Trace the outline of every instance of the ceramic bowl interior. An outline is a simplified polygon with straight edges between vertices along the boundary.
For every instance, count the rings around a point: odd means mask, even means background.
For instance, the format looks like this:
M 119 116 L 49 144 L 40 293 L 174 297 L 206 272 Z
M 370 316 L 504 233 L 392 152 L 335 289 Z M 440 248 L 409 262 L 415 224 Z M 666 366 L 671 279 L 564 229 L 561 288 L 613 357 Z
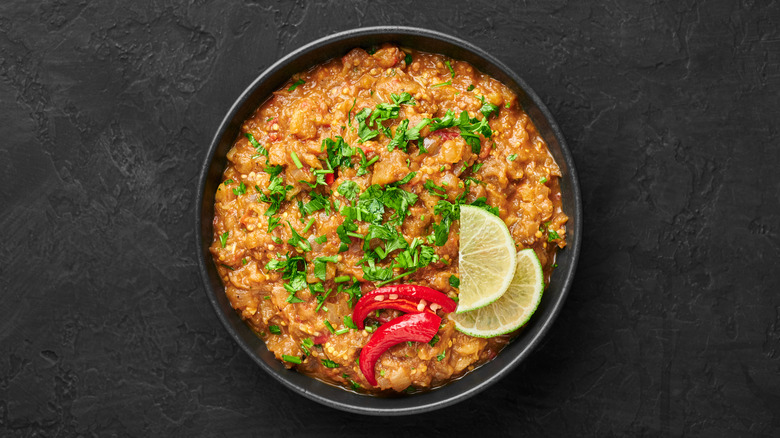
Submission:
M 520 77 L 491 55 L 469 43 L 454 37 L 433 31 L 416 28 L 389 26 L 357 29 L 335 34 L 310 43 L 282 58 L 259 76 L 237 99 L 226 115 L 212 141 L 202 166 L 196 209 L 198 260 L 207 295 L 221 321 L 238 344 L 268 373 L 289 388 L 324 405 L 350 412 L 374 415 L 400 415 L 425 412 L 444 407 L 465 399 L 483 390 L 506 375 L 531 353 L 549 329 L 561 308 L 572 283 L 580 248 L 582 224 L 581 198 L 573 160 L 559 129 L 542 101 Z M 227 163 L 226 154 L 239 134 L 242 122 L 293 75 L 335 57 L 342 56 L 355 47 L 369 48 L 387 42 L 423 51 L 442 54 L 455 59 L 469 62 L 479 70 L 501 81 L 516 92 L 520 102 L 547 143 L 563 174 L 561 185 L 564 212 L 570 217 L 567 227 L 567 248 L 558 252 L 556 271 L 536 313 L 520 335 L 493 360 L 456 381 L 432 391 L 396 397 L 377 397 L 356 394 L 287 369 L 281 364 L 231 307 L 208 249 L 213 235 L 212 221 L 215 192 Z

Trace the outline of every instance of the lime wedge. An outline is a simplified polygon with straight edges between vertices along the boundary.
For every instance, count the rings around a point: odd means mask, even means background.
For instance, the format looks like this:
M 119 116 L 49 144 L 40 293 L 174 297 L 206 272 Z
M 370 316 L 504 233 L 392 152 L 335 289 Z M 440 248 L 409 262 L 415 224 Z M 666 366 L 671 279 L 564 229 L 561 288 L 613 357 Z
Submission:
M 516 266 L 516 252 L 515 243 L 505 223 L 498 217 L 485 210 L 471 206 L 463 205 L 460 209 L 460 228 L 459 269 L 460 277 L 458 313 L 470 311 L 483 307 L 498 299 L 504 294 L 513 278 Z
M 455 314 L 449 316 L 455 323 L 456 329 L 471 336 L 485 338 L 492 337 L 512 332 L 523 326 L 531 317 L 539 305 L 545 285 L 542 267 L 533 249 L 526 249 L 517 253 L 517 265 L 512 282 L 504 295 L 489 305 L 470 312 Z

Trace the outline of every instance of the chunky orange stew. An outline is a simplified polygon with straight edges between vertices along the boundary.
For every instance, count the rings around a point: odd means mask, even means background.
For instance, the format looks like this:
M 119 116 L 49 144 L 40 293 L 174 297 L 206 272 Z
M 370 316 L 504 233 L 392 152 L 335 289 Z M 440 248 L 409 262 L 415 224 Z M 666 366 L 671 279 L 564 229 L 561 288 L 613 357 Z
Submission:
M 557 249 L 566 246 L 566 217 L 561 208 L 560 171 L 542 139 L 510 88 L 474 69 L 470 64 L 438 55 L 387 45 L 370 52 L 359 48 L 295 76 L 244 121 L 241 134 L 227 156 L 229 163 L 216 194 L 212 253 L 232 305 L 285 366 L 335 385 L 370 394 L 423 390 L 439 386 L 494 358 L 511 338 L 512 334 L 486 339 L 470 337 L 456 330 L 447 315 L 454 310 L 458 296 L 459 206 L 472 204 L 494 213 L 505 222 L 518 249 L 533 248 L 549 277 Z

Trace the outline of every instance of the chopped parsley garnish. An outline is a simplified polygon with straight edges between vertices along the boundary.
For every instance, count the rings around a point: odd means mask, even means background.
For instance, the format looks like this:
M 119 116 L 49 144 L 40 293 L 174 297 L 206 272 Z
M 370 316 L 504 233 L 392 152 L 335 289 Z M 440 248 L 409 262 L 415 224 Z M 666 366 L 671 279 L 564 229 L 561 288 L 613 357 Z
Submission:
M 233 188 L 232 191 L 237 197 L 246 193 L 246 186 L 244 182 L 240 182 L 239 186 L 237 188 Z
M 322 235 L 316 238 L 315 237 L 315 242 L 319 244 L 323 244 L 323 243 L 327 242 L 327 235 Z
M 366 124 L 366 120 L 371 114 L 372 110 L 368 107 L 364 108 L 355 115 L 355 119 L 358 124 L 358 135 L 360 138 L 359 142 L 362 143 L 378 136 L 379 132 L 376 130 L 372 130 L 369 126 L 370 122 Z
M 511 162 L 516 160 L 517 156 L 517 154 L 512 154 L 507 157 L 507 161 L 509 161 Z
M 347 293 L 350 297 L 350 307 L 352 307 L 353 303 L 360 299 L 362 296 L 362 292 L 360 287 L 361 283 L 354 281 L 351 285 L 347 286 L 344 284 L 340 284 L 338 287 L 338 291 Z
M 387 207 L 394 209 L 395 213 L 388 219 L 389 222 L 397 225 L 401 225 L 408 214 L 411 206 L 415 204 L 418 198 L 415 194 L 396 187 L 388 187 L 382 196 L 382 203 Z
M 251 158 L 256 158 L 262 155 L 268 158 L 269 154 L 268 150 L 259 143 L 254 137 L 251 133 L 245 133 L 245 135 L 249 141 L 252 146 L 256 149 L 257 152 L 258 153 Z
M 409 141 L 420 139 L 420 131 L 432 121 L 426 118 L 419 122 L 416 126 L 411 129 L 408 129 L 409 119 L 404 119 L 398 126 L 394 135 L 391 141 L 388 145 L 388 151 L 391 151 L 397 148 L 407 152 Z
M 446 351 L 442 351 L 438 356 L 437 354 L 437 361 L 441 362 L 445 357 L 446 353 Z
M 322 358 L 321 360 L 320 358 L 322 365 L 328 368 L 339 368 L 340 366 L 339 364 L 335 362 L 328 359 Z
M 442 83 L 440 83 L 430 86 L 430 88 L 435 88 L 447 85 L 452 85 L 451 79 L 447 81 Z
M 418 173 L 416 172 L 410 172 L 410 173 L 400 180 L 396 182 L 391 184 L 391 186 L 396 186 L 396 187 L 401 185 L 406 184 Z
M 354 154 L 354 149 L 346 143 L 341 136 L 336 136 L 335 140 L 328 138 L 324 139 L 322 143 L 327 152 L 327 160 L 331 168 L 346 167 L 352 168 L 353 166 L 351 158 Z
M 276 165 L 272 166 L 268 166 L 264 168 L 264 171 L 268 173 L 270 176 L 272 178 L 279 175 L 284 169 L 285 168 L 281 165 Z
M 234 180 L 232 179 L 228 179 L 224 181 L 225 186 L 226 185 L 234 183 Z
M 282 279 L 289 281 L 283 286 L 289 293 L 293 293 L 303 289 L 307 286 L 306 275 L 306 261 L 302 256 L 291 257 L 287 254 L 283 259 L 273 259 L 268 262 L 265 267 L 269 270 L 279 271 L 283 271 Z
M 272 325 L 268 327 L 270 333 L 278 335 L 282 333 L 282 332 L 279 326 L 277 325 Z
M 359 168 L 356 175 L 360 176 L 364 175 L 368 173 L 368 167 L 375 163 L 375 162 L 379 160 L 379 156 L 376 156 L 369 160 L 367 158 L 364 151 L 360 148 L 356 148 L 360 156 Z
M 304 167 L 303 166 L 296 152 L 292 151 L 290 153 L 292 159 L 294 163 L 298 169 L 302 169 Z
M 353 100 L 353 103 L 348 112 L 348 126 L 351 126 L 351 114 L 353 109 L 354 109 L 356 102 L 356 96 Z
M 435 334 L 431 340 L 427 343 L 432 347 L 433 347 L 439 342 L 440 338 L 438 334 Z
M 472 84 L 468 86 L 466 90 L 469 91 L 470 91 L 474 90 L 475 86 L 476 85 Z
M 229 236 L 229 231 L 225 231 L 225 232 L 221 234 L 219 238 L 220 240 L 221 247 L 224 248 L 226 247 L 227 240 Z
M 399 148 L 405 151 L 407 146 L 408 146 L 408 142 L 404 142 L 409 122 L 409 120 L 407 119 L 402 120 L 397 127 L 393 137 L 388 144 L 388 151 L 392 151 L 396 148 Z
M 447 110 L 443 118 L 437 118 L 432 121 L 430 128 L 433 132 L 439 129 L 454 127 L 459 127 L 461 136 L 471 148 L 473 154 L 479 154 L 481 151 L 481 140 L 478 133 L 487 138 L 492 137 L 492 131 L 486 118 L 479 120 L 475 118 L 470 118 L 467 111 L 463 111 L 457 118 L 452 110 Z
M 282 203 L 286 197 L 287 191 L 292 190 L 294 186 L 288 185 L 284 185 L 282 177 L 277 173 L 271 177 L 268 189 L 269 193 L 267 196 L 263 193 L 259 194 L 259 199 L 263 202 L 269 203 L 271 204 L 265 214 L 267 216 L 271 216 L 277 213 Z
M 290 92 L 294 91 L 297 87 L 304 84 L 305 82 L 304 80 L 300 79 L 299 79 L 293 83 L 288 89 L 289 93 Z
M 302 250 L 307 252 L 311 251 L 311 244 L 304 238 L 294 229 L 289 221 L 287 221 L 291 231 L 292 237 L 288 239 L 287 243 Z
M 336 331 L 330 322 L 326 319 L 324 322 L 324 323 L 326 327 L 331 333 L 335 333 Z
M 539 183 L 542 184 L 546 183 L 549 180 L 545 177 L 541 177 L 543 178 L 540 178 Z
M 354 200 L 359 192 L 360 188 L 357 183 L 351 180 L 348 180 L 338 186 L 337 192 L 349 200 Z
M 296 296 L 295 297 L 295 292 L 290 292 L 287 299 L 286 298 L 286 302 L 291 303 L 300 303 L 305 301 L 301 299 Z
M 270 217 L 268 221 L 268 231 L 269 233 L 274 229 L 277 227 L 282 225 L 279 218 L 277 217 Z
M 449 278 L 449 284 L 454 288 L 459 288 L 460 282 L 459 278 L 457 276 L 453 275 L 452 274 Z
M 484 115 L 485 119 L 489 118 L 493 113 L 498 113 L 499 107 L 489 102 L 487 102 L 484 96 L 479 96 L 483 104 L 479 111 L 481 113 Z
M 393 268 L 401 268 L 407 270 L 416 270 L 427 266 L 434 261 L 438 261 L 438 257 L 435 253 L 435 251 L 432 247 L 422 244 L 422 239 L 415 238 L 409 246 L 395 257 L 394 261 Z
M 322 308 L 325 301 L 331 293 L 333 289 L 329 289 L 325 295 L 317 295 L 316 298 L 318 305 L 315 310 L 317 313 Z M 315 283 L 321 288 L 324 292 L 324 286 L 322 286 L 322 283 Z M 327 307 L 326 310 L 327 312 Z
M 341 376 L 348 382 L 349 382 L 353 390 L 357 391 L 357 390 L 361 389 L 361 387 L 358 383 L 351 379 L 350 379 L 348 374 L 345 373 Z
M 478 163 L 474 163 L 474 165 L 472 167 L 472 172 L 476 172 L 485 164 L 480 162 Z
M 338 256 L 330 256 L 326 257 L 318 257 L 314 259 L 314 275 L 321 280 L 325 281 L 326 277 L 327 267 L 327 262 L 335 263 L 338 262 Z
M 446 188 L 435 183 L 431 179 L 427 179 L 424 184 L 424 188 L 427 189 L 430 194 L 443 198 L 447 198 Z
M 411 54 L 407 53 L 404 59 L 406 66 L 409 66 L 412 62 L 412 58 Z
M 560 236 L 556 231 L 552 229 L 548 229 L 548 241 L 552 242 L 553 241 L 560 238 Z
M 455 76 L 455 72 L 449 60 L 448 60 L 444 62 L 450 72 L 452 78 L 456 77 Z
M 357 326 L 350 315 L 345 315 L 343 319 L 344 323 L 345 326 L 350 328 L 353 329 L 357 330 L 358 328 Z
M 305 217 L 315 212 L 320 210 L 325 209 L 329 210 L 330 205 L 327 197 L 315 192 L 310 193 L 312 199 L 303 206 L 301 212 Z
M 389 280 L 393 278 L 393 273 L 391 268 L 384 268 L 375 266 L 375 263 L 373 259 L 369 259 L 362 267 L 365 279 L 369 281 L 382 281 Z
M 282 359 L 287 362 L 298 364 L 301 364 L 302 362 L 301 358 L 297 356 L 283 355 L 282 354 Z

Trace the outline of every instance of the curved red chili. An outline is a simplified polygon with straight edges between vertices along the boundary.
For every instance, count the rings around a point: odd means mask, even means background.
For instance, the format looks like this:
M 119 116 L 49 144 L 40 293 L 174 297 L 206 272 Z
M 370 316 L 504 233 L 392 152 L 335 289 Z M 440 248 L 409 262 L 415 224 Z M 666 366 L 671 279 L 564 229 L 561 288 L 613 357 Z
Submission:
M 375 289 L 367 293 L 356 303 L 352 318 L 360 330 L 364 329 L 364 319 L 372 312 L 379 309 L 393 309 L 408 313 L 429 312 L 435 314 L 439 308 L 446 313 L 454 312 L 457 307 L 457 303 L 442 292 L 424 286 L 404 284 L 406 285 L 391 285 Z
M 375 374 L 375 364 L 382 354 L 389 348 L 397 344 L 408 341 L 429 342 L 439 330 L 441 318 L 432 313 L 426 312 L 422 313 L 412 313 L 403 315 L 381 326 L 377 329 L 361 351 L 359 362 L 361 371 L 370 385 L 377 386 Z

